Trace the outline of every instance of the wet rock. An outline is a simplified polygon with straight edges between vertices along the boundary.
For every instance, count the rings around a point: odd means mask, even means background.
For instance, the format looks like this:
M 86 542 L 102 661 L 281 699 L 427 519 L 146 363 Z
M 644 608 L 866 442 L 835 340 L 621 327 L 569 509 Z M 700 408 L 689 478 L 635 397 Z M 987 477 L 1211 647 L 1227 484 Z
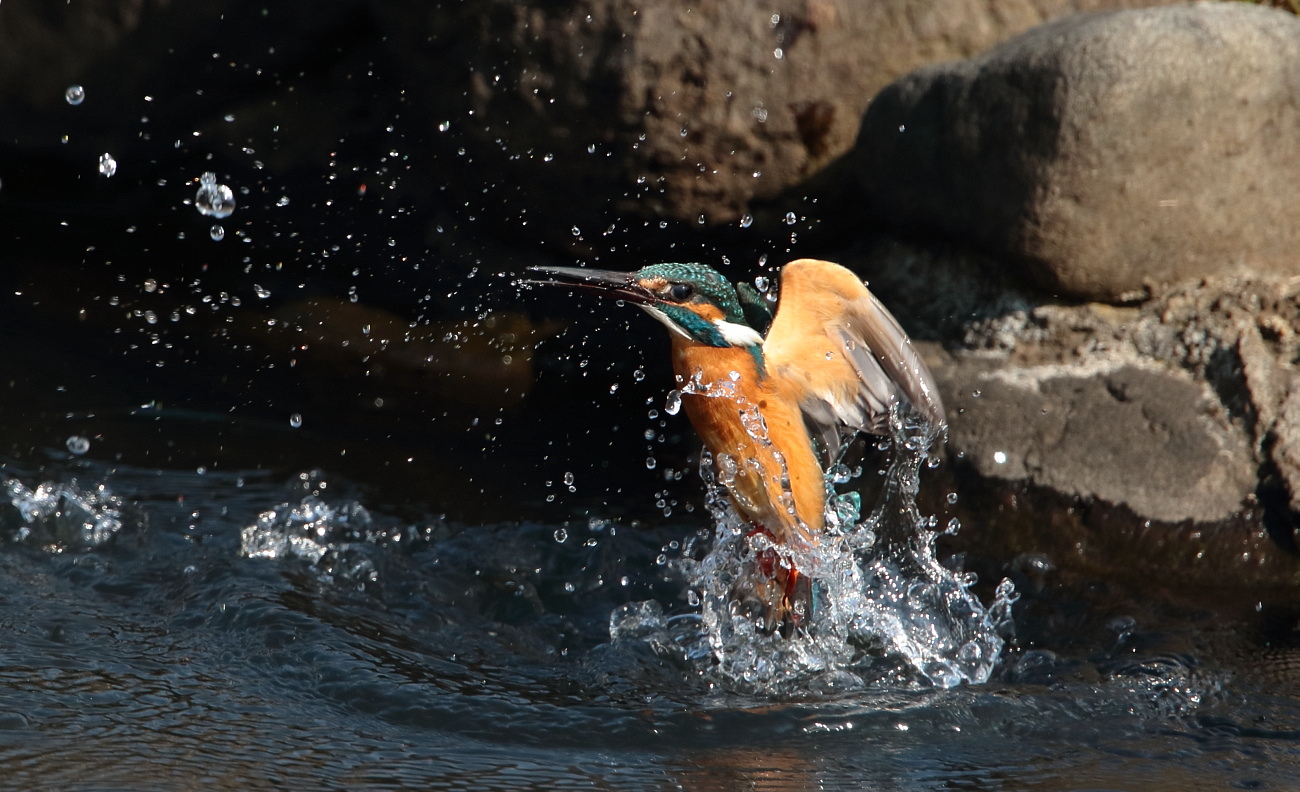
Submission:
M 1253 510 L 1270 510 L 1284 533 L 1300 514 L 1296 494 L 1300 487 L 1300 317 L 1300 278 L 1207 279 L 1179 285 L 1134 305 L 1049 302 L 986 271 L 996 261 L 930 244 L 919 246 L 892 241 L 860 246 L 841 257 L 869 280 L 874 290 L 927 349 L 951 420 L 949 454 L 987 483 L 1014 482 L 1070 498 L 1122 507 L 1141 521 L 1218 523 Z M 1269 491 L 1278 487 L 1283 495 L 1275 504 Z
M 1076 10 L 1150 4 L 1118 0 L 1027 0 L 991 5 L 973 0 L 936 4 L 904 0 L 869 4 L 847 0 L 801 0 L 768 7 L 741 0 L 695 4 L 647 3 L 636 0 L 591 0 L 564 4 L 486 0 L 448 8 L 408 0 L 374 4 L 402 70 L 422 87 L 411 95 L 411 105 L 446 133 L 431 142 L 442 151 L 435 167 L 466 168 L 474 173 L 468 198 L 498 213 L 528 211 L 521 219 L 567 218 L 561 229 L 593 230 L 580 213 L 606 204 L 637 216 L 667 217 L 692 223 L 735 222 L 751 205 L 799 183 L 851 147 L 869 97 L 892 79 L 923 63 L 969 56 L 1047 19 Z M 555 194 L 585 196 L 582 205 L 553 202 Z
M 442 402 L 493 408 L 518 407 L 535 381 L 533 357 L 537 344 L 559 331 L 557 323 L 533 321 L 526 316 L 511 312 L 494 312 L 480 319 L 419 323 L 382 309 L 344 300 L 315 297 L 292 302 L 276 310 L 271 333 L 265 329 L 266 320 L 259 316 L 242 328 L 241 338 L 272 348 L 281 347 L 286 336 L 311 351 L 314 361 L 326 364 L 335 376 L 352 376 L 359 381 L 384 382 L 387 389 L 414 398 L 434 398 Z
M 866 113 L 855 156 L 870 214 L 909 231 L 943 235 L 1021 265 L 1021 278 L 1061 295 L 1115 301 L 1138 299 L 1168 284 L 1208 275 L 1293 273 L 1300 234 L 1292 209 L 1295 186 L 1300 180 L 1300 18 L 1239 2 L 1073 16 L 1043 25 L 973 60 L 921 68 L 883 90 Z
M 1300 378 L 1293 376 L 1289 394 L 1282 406 L 1280 417 L 1273 426 L 1275 442 L 1271 452 L 1274 461 L 1290 495 L 1290 508 L 1295 515 L 1300 515 Z
M 1083 366 L 990 367 L 977 361 L 942 370 L 938 376 L 952 385 L 950 452 L 962 456 L 982 476 L 1007 480 L 1022 480 L 1068 495 L 1122 505 L 1143 518 L 1167 522 L 1217 522 L 1239 513 L 1255 485 L 1255 464 L 1245 437 L 1230 425 L 1212 393 L 1186 375 L 1130 362 L 1109 370 L 1089 372 Z

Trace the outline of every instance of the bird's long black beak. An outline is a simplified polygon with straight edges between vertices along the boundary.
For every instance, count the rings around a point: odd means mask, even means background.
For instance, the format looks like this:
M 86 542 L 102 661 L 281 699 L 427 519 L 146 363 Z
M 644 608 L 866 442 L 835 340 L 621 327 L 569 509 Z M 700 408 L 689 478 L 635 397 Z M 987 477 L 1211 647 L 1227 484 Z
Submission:
M 529 271 L 551 276 L 547 279 L 525 279 L 519 282 L 531 285 L 556 286 L 579 292 L 593 293 L 638 304 L 650 304 L 657 301 L 656 297 L 637 282 L 634 273 L 615 271 L 565 267 L 529 267 Z

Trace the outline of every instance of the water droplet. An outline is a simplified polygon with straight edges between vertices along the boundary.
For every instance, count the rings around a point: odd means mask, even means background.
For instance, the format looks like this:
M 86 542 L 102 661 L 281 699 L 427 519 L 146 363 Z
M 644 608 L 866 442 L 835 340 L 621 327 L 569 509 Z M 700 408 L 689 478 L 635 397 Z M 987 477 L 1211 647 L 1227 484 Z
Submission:
M 996 464 L 1005 464 L 1007 461 L 1007 454 L 1003 451 L 999 451 L 994 452 L 993 458 Z
M 98 170 L 100 174 L 107 178 L 114 176 L 117 171 L 117 163 L 110 153 L 103 153 L 99 159 Z
M 214 241 L 220 241 L 224 239 L 225 233 L 224 228 L 219 224 L 214 224 L 211 228 L 209 234 Z
M 645 372 L 641 369 L 636 369 L 633 373 L 633 379 L 638 382 L 643 381 L 645 377 Z
M 71 85 L 65 91 L 65 98 L 68 104 L 75 106 L 81 104 L 85 98 L 85 89 L 80 85 Z
M 571 228 L 571 232 L 574 237 L 581 237 L 581 231 L 579 227 L 575 225 Z
M 74 435 L 67 438 L 66 442 L 66 446 L 69 452 L 75 455 L 83 455 L 90 449 L 90 442 L 87 438 L 78 435 Z
M 946 502 L 950 505 L 955 505 L 958 501 L 958 496 L 956 492 L 949 492 L 946 497 Z
M 195 197 L 195 206 L 201 214 L 219 219 L 230 216 L 236 207 L 232 189 L 226 185 L 217 183 L 215 174 L 211 172 L 204 172 L 200 179 L 200 186 Z
M 438 124 L 437 128 L 439 132 L 445 132 L 449 130 L 451 123 L 449 120 L 444 120 Z
M 694 607 L 699 605 L 700 599 L 698 594 L 695 589 L 687 589 L 687 599 L 688 605 Z
M 276 205 L 279 207 L 283 207 L 289 205 L 290 199 L 286 196 L 282 196 L 277 200 Z
M 793 225 L 797 219 L 795 213 L 791 211 L 785 215 L 785 223 L 788 225 Z
M 261 299 L 266 299 L 271 296 L 271 292 L 259 284 L 254 283 L 254 288 L 255 294 Z
M 572 486 L 575 480 L 573 472 L 566 472 L 563 477 L 563 483 L 567 486 Z
M 557 543 L 564 543 L 568 537 L 568 531 L 562 527 L 556 529 L 553 534 L 554 538 Z
M 653 457 L 647 457 L 646 462 L 646 468 L 652 470 L 657 466 L 657 460 Z
M 742 216 L 739 222 L 740 228 L 749 228 L 753 222 L 753 218 L 751 214 L 747 213 Z
M 676 415 L 680 411 L 682 395 L 681 391 L 675 389 L 668 392 L 665 407 L 665 412 L 670 415 Z
M 303 420 L 301 413 L 292 413 L 289 419 L 289 423 L 292 428 L 300 428 Z

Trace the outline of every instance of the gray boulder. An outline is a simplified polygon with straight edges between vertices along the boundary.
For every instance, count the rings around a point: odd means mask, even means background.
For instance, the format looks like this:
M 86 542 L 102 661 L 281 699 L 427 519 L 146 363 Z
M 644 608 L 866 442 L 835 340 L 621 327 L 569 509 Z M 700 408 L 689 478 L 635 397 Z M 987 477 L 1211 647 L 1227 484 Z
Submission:
M 1255 464 L 1245 437 L 1231 426 L 1211 391 L 1185 374 L 1134 362 L 1094 371 L 1079 366 L 991 367 L 977 363 L 941 369 L 950 386 L 949 410 L 953 412 L 949 453 L 961 455 L 980 475 L 1010 481 L 1023 481 L 1061 493 L 1128 507 L 1139 518 L 1171 523 L 1186 521 L 1208 523 L 1226 520 L 1240 512 L 1256 485 Z
M 867 277 L 875 291 L 927 351 L 950 421 L 947 453 L 986 485 L 1033 486 L 1037 491 L 1120 507 L 1139 521 L 1204 525 L 1261 519 L 1282 534 L 1300 529 L 1300 278 L 1213 278 L 1182 284 L 1135 305 L 1051 302 L 981 273 L 996 267 L 996 261 L 955 251 L 893 242 L 843 252 L 840 259 Z
M 1200 4 L 1073 16 L 1043 25 L 974 59 L 918 69 L 882 91 L 868 108 L 857 144 L 855 165 L 872 215 L 907 231 L 944 236 L 1018 263 L 1031 282 L 1061 295 L 1114 301 L 1137 298 L 1165 284 L 1212 275 L 1296 273 L 1300 236 L 1294 205 L 1300 178 L 1300 18 L 1244 3 Z

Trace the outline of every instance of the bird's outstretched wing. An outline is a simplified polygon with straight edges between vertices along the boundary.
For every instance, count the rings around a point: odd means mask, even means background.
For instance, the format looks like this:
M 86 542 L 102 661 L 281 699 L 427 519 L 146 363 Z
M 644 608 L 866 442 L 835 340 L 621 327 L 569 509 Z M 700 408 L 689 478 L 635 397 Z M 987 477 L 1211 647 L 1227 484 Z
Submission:
M 823 451 L 833 456 L 838 450 L 840 425 L 876 434 L 887 434 L 889 407 L 903 400 L 938 431 L 947 421 L 932 375 L 895 319 L 850 269 L 825 261 L 801 259 L 784 266 L 781 275 L 778 309 L 763 346 L 766 367 L 790 392 L 823 442 Z

